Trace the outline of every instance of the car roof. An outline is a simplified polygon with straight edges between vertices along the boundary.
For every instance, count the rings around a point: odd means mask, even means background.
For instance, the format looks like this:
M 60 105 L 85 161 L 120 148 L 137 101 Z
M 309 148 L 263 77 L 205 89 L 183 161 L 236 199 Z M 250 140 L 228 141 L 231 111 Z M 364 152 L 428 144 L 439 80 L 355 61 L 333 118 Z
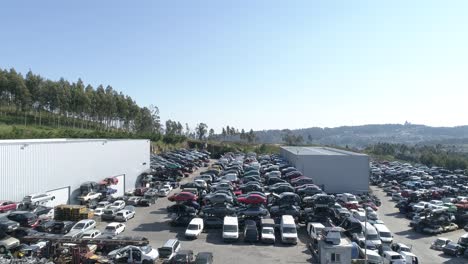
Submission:
M 164 244 L 163 247 L 173 247 L 171 246 L 179 240 L 176 239 L 171 239 L 167 240 Z
M 116 226 L 121 224 L 122 223 L 113 222 L 111 223 L 110 223 L 106 226 Z

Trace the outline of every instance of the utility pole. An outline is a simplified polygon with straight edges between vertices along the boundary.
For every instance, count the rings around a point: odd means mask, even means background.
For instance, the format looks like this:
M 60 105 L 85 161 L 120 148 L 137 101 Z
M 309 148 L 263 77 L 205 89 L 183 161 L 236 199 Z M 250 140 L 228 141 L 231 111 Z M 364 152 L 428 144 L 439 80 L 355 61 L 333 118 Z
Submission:
M 365 210 L 365 245 L 364 243 L 365 251 L 365 264 L 368 264 L 367 253 L 367 210 Z

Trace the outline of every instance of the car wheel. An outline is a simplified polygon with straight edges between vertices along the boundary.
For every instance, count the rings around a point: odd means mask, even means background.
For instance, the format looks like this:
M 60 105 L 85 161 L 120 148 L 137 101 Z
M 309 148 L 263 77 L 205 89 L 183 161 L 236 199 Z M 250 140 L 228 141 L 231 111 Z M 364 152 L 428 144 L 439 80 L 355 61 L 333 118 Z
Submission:
M 147 260 L 143 260 L 142 264 L 150 264 L 155 262 L 153 261 Z
M 0 254 L 6 254 L 7 252 L 7 248 L 6 250 L 5 246 L 0 246 Z

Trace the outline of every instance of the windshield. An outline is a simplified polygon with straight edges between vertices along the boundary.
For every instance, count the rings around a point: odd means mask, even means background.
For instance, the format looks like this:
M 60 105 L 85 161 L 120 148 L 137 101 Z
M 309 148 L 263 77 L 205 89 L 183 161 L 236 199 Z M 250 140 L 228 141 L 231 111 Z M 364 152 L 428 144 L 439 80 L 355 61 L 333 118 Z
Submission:
M 412 251 L 408 248 L 404 247 L 400 247 L 400 251 L 406 252 L 410 252 Z
M 391 237 L 391 233 L 389 232 L 380 232 L 380 237 L 389 238 Z
M 460 243 L 468 243 L 468 237 L 461 237 L 459 240 Z
M 367 239 L 370 240 L 379 240 L 380 239 L 378 235 L 374 234 L 367 234 Z
M 140 247 L 140 250 L 145 253 L 147 254 L 151 252 L 152 251 L 152 247 L 150 246 L 142 246 L 144 247 Z
M 112 231 L 116 229 L 114 226 L 108 226 L 104 229 L 107 230 Z
M 404 258 L 400 255 L 395 255 L 391 256 L 391 259 L 400 259 Z
M 348 197 L 347 200 L 350 201 L 357 201 L 355 197 Z
M 294 227 L 283 227 L 283 233 L 290 233 L 294 234 L 297 233 L 297 229 Z
M 274 233 L 273 229 L 272 229 L 266 228 L 268 229 L 263 229 L 262 232 L 262 234 L 274 234 Z
M 445 241 L 443 240 L 438 239 L 433 243 L 436 245 L 445 245 Z
M 163 257 L 167 257 L 171 255 L 172 253 L 172 249 L 168 248 L 161 248 L 158 250 L 160 255 Z
M 190 224 L 187 229 L 190 230 L 198 230 L 198 228 L 199 230 L 198 225 L 194 224 Z
M 223 230 L 225 232 L 238 232 L 238 230 L 237 226 L 233 225 L 224 225 Z
M 86 225 L 83 223 L 78 223 L 78 225 L 77 223 L 73 229 L 81 229 Z

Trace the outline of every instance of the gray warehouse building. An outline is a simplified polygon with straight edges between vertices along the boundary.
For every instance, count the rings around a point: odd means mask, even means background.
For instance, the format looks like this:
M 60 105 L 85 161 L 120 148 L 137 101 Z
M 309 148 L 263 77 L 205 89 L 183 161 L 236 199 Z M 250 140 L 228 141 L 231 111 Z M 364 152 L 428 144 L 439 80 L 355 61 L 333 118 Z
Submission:
M 312 178 L 317 185 L 322 187 L 325 192 L 330 193 L 363 193 L 368 192 L 369 186 L 369 157 L 363 154 L 325 147 L 304 147 L 282 146 L 280 152 L 281 156 L 305 175 Z
M 35 139 L 33 140 L 0 140 L 0 200 L 21 201 L 24 196 L 36 193 L 45 193 L 52 194 L 56 198 L 48 205 L 75 203 L 79 192 L 79 188 L 82 183 L 88 181 L 98 182 L 109 177 L 115 177 L 119 180 L 117 185 L 111 187 L 118 190 L 115 195 L 122 196 L 126 190 L 135 188 L 138 176 L 150 169 L 150 140 L 102 139 Z

